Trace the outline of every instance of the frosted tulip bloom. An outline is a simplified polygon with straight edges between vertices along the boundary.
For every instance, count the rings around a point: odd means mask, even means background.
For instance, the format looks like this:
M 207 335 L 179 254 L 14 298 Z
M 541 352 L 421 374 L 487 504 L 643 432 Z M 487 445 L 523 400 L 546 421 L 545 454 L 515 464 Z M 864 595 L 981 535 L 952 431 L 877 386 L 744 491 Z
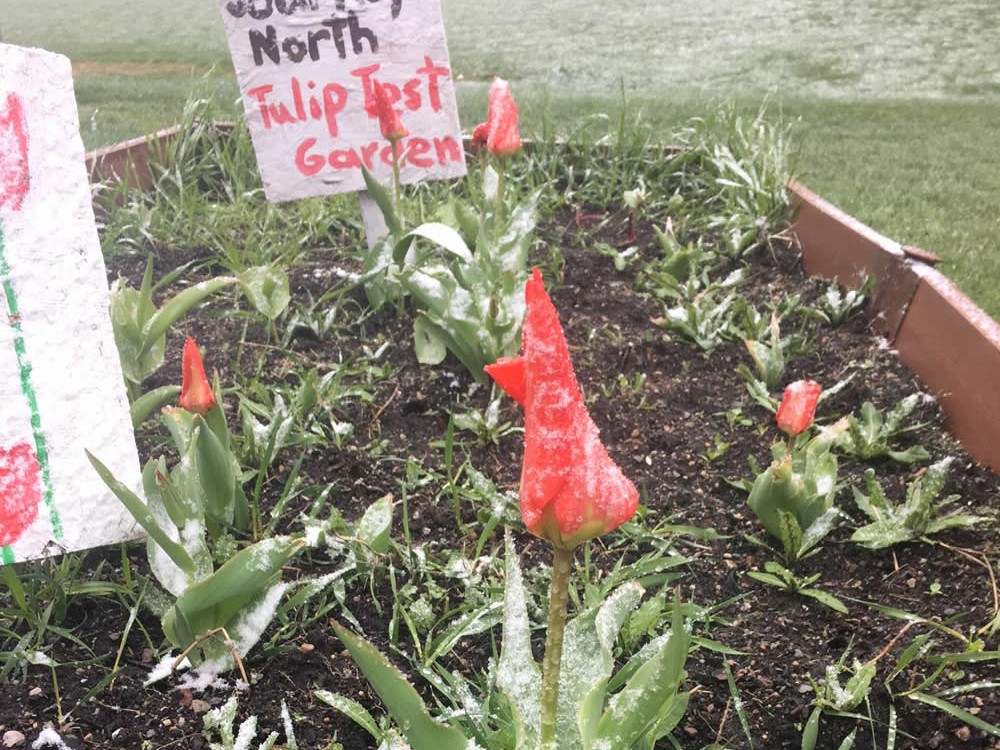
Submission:
M 520 357 L 504 358 L 484 368 L 502 388 L 525 409 L 525 442 L 520 491 L 520 508 L 525 525 L 532 534 L 547 539 L 558 548 L 571 550 L 583 542 L 613 530 L 632 517 L 638 505 L 637 489 L 610 457 L 588 412 L 573 369 L 566 341 L 555 309 L 544 288 L 541 274 L 535 269 L 525 288 L 527 310 L 523 332 L 523 353 Z
M 793 437 L 798 435 L 810 427 L 813 422 L 816 407 L 822 388 L 817 382 L 805 380 L 800 380 L 792 383 L 786 387 L 781 404 L 776 414 L 777 427 Z
M 488 149 L 493 155 L 502 157 L 514 154 L 521 148 L 521 141 L 518 129 L 518 108 L 512 97 L 509 83 L 503 79 L 496 77 L 491 85 L 489 94 L 486 144 Z
M 472 132 L 471 139 L 473 146 L 477 149 L 482 149 L 487 147 L 488 143 L 489 124 L 484 122 L 476 126 Z

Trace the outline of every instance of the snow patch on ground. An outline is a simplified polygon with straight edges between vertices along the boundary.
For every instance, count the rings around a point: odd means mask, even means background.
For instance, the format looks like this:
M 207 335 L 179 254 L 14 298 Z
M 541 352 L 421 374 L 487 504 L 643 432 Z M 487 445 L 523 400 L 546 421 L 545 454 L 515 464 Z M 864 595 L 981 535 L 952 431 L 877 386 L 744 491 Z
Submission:
M 56 731 L 50 727 L 45 727 L 31 746 L 35 750 L 39 750 L 44 747 L 47 750 L 73 750 L 62 739 Z
M 167 653 L 161 659 L 152 669 L 144 682 L 144 686 L 148 686 L 167 678 L 175 671 L 175 663 L 178 657 L 172 653 Z M 186 657 L 176 667 L 178 671 L 190 668 L 191 664 Z

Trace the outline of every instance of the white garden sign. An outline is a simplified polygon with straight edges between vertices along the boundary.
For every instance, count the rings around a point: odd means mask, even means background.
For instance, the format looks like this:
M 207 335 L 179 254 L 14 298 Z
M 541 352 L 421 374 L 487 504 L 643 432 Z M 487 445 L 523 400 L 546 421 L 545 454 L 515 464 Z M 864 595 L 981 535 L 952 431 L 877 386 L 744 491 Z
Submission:
M 0 565 L 111 543 L 138 536 L 134 521 L 89 464 L 86 449 L 99 456 L 127 485 L 139 487 L 139 465 L 121 371 L 108 313 L 109 291 L 91 203 L 69 59 L 49 52 L 0 44 L 0 405 Z
M 362 165 L 386 183 L 392 172 L 392 149 L 381 136 L 377 119 L 369 113 L 375 80 L 386 86 L 409 134 L 399 144 L 402 183 L 464 175 L 465 163 L 439 0 L 221 0 L 222 15 L 267 198 L 274 202 L 364 189 Z

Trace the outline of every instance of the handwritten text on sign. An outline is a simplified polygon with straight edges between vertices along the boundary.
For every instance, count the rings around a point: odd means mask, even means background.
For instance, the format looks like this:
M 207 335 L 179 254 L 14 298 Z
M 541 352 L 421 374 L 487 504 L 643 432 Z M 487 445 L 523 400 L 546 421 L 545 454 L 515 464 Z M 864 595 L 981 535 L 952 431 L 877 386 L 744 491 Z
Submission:
M 364 189 L 362 165 L 386 182 L 392 170 L 392 149 L 380 134 L 377 120 L 369 111 L 376 79 L 386 87 L 410 135 L 399 143 L 402 182 L 459 176 L 466 172 L 439 0 L 222 0 L 222 13 L 267 196 L 273 201 Z
M 134 522 L 88 464 L 86 448 L 114 463 L 114 472 L 135 487 L 139 484 L 138 459 L 108 313 L 108 287 L 92 209 L 68 58 L 42 51 L 0 44 L 0 405 L 0 565 L 133 538 L 138 534 Z

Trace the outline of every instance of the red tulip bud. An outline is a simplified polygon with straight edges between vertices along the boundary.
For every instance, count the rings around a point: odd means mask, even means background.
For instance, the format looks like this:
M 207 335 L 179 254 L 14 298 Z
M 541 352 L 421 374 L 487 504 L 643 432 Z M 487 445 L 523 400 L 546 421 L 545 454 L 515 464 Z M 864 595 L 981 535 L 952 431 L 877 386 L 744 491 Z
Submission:
M 489 123 L 481 123 L 473 129 L 471 138 L 473 147 L 477 149 L 482 149 L 487 147 L 488 141 Z
M 813 381 L 799 380 L 788 385 L 785 390 L 781 404 L 776 414 L 776 419 L 779 429 L 794 437 L 801 433 L 810 427 L 813 421 L 816 407 L 822 388 L 819 384 Z
M 518 108 L 511 95 L 509 83 L 498 77 L 493 80 L 489 93 L 488 112 L 487 148 L 494 156 L 503 156 L 512 155 L 520 149 L 521 141 L 518 130 Z
M 571 549 L 585 541 L 613 530 L 632 517 L 638 505 L 638 491 L 611 458 L 600 440 L 598 429 L 589 415 L 573 369 L 564 335 L 555 309 L 545 290 L 540 273 L 535 268 L 525 290 L 527 309 L 523 332 L 523 354 L 519 357 L 502 359 L 485 369 L 501 387 L 523 407 L 525 412 L 525 442 L 520 493 L 521 513 L 528 530 L 562 549 Z
M 206 375 L 202 359 L 196 343 L 192 338 L 188 337 L 184 346 L 182 358 L 182 388 L 179 402 L 181 407 L 189 412 L 205 413 L 216 405 L 215 397 Z
M 400 114 L 393 108 L 387 88 L 380 82 L 376 80 L 373 83 L 373 91 L 374 99 L 367 110 L 370 116 L 378 119 L 382 136 L 391 142 L 395 142 L 410 134 L 401 121 Z

